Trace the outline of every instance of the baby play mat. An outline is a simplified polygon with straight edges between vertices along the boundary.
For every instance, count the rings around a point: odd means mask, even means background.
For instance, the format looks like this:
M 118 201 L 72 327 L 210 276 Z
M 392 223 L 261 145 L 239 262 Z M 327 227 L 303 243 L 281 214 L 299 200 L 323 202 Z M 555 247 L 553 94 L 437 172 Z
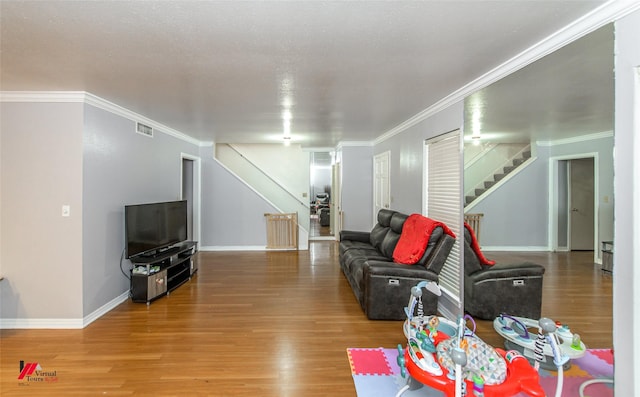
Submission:
M 406 382 L 400 375 L 400 370 L 396 363 L 398 349 L 374 348 L 348 348 L 347 353 L 356 390 L 358 397 L 389 396 L 393 397 Z M 563 397 L 579 397 L 579 387 L 585 382 L 592 379 L 613 379 L 613 357 L 611 349 L 588 349 L 583 357 L 572 360 L 571 368 L 564 373 Z M 608 383 L 595 383 L 585 388 L 584 395 L 592 397 L 613 397 L 613 385 Z M 547 395 L 554 396 L 557 382 L 556 372 L 540 369 L 540 382 Z M 443 393 L 425 386 L 417 390 L 404 392 L 403 397 L 441 397 Z M 518 396 L 526 396 L 526 394 L 519 394 Z

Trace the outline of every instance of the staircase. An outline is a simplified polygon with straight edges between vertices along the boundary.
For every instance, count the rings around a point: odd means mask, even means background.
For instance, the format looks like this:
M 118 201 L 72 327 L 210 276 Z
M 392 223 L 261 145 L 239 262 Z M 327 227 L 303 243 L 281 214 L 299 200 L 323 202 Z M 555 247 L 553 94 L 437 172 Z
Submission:
M 531 153 L 530 146 L 528 145 L 510 159 L 503 165 L 491 174 L 482 182 L 475 187 L 469 194 L 465 195 L 465 207 L 473 202 L 501 181 L 503 181 L 506 177 L 524 164 L 527 160 L 531 158 Z
M 298 235 L 297 242 L 303 246 L 307 245 L 310 224 L 309 211 L 309 205 L 299 199 L 281 184 L 263 170 L 257 166 L 234 146 L 227 144 L 217 144 L 215 150 L 215 158 L 220 164 L 232 173 L 242 182 L 259 195 L 279 212 L 288 214 L 292 213 L 297 214 L 296 221 L 298 228 Z

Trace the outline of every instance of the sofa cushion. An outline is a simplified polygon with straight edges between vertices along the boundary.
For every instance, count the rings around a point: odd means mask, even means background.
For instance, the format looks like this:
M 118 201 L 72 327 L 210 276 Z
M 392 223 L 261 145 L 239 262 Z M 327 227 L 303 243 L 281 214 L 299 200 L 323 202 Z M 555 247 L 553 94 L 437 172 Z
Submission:
M 371 244 L 367 242 L 363 242 L 350 240 L 345 240 L 340 242 L 339 247 L 339 254 L 341 258 L 347 251 L 353 249 L 372 248 Z
M 381 245 L 383 240 L 386 236 L 390 229 L 388 226 L 383 226 L 378 222 L 373 228 L 370 233 L 370 245 L 377 249 L 379 249 Z
M 404 222 L 407 218 L 407 215 L 401 213 L 396 212 L 392 216 L 390 220 L 390 227 L 383 239 L 379 247 L 377 247 L 380 252 L 390 260 L 392 260 L 394 250 L 399 239 L 402 231 Z
M 390 222 L 390 226 L 391 230 L 398 234 L 401 234 L 403 230 L 404 226 L 404 224 L 408 218 L 408 216 L 404 214 L 397 212 L 392 215 Z
M 346 252 L 345 253 L 343 259 L 343 266 L 346 270 L 351 271 L 352 267 L 354 261 L 360 259 L 367 260 L 386 261 L 390 260 L 381 254 L 381 253 L 369 246 L 369 248 L 352 249 Z
M 396 213 L 396 211 L 387 209 L 380 209 L 378 213 L 377 218 L 378 224 L 379 224 L 385 227 L 390 227 L 391 221 L 392 216 Z

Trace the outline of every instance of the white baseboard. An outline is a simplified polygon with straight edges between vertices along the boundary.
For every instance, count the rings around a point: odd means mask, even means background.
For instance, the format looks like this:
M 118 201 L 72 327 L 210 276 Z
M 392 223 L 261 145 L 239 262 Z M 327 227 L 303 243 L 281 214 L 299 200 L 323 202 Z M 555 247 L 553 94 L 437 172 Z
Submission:
M 83 328 L 83 320 L 79 318 L 77 319 L 61 319 L 57 318 L 53 319 L 40 319 L 4 318 L 0 320 L 0 329 L 79 329 Z
M 120 295 L 88 315 L 84 317 L 83 322 L 83 327 L 87 326 L 129 298 L 129 290 Z
M 82 329 L 121 303 L 128 299 L 128 291 L 126 291 L 87 316 L 83 318 L 73 319 L 62 319 L 56 318 L 52 319 L 40 318 L 33 319 L 29 318 L 6 318 L 0 319 L 0 329 Z
M 200 252 L 201 251 L 266 251 L 266 246 L 203 246 L 198 248 Z
M 289 251 L 289 249 L 275 250 L 269 250 L 264 246 L 203 246 L 199 247 L 199 251 L 209 252 L 222 251 Z M 307 248 L 303 248 L 299 247 L 299 250 L 306 250 Z
M 311 237 L 310 236 L 309 241 L 336 241 L 336 237 L 334 236 L 317 236 L 315 237 Z
M 545 246 L 482 246 L 482 251 L 494 251 L 517 252 L 542 252 L 551 251 L 549 247 Z

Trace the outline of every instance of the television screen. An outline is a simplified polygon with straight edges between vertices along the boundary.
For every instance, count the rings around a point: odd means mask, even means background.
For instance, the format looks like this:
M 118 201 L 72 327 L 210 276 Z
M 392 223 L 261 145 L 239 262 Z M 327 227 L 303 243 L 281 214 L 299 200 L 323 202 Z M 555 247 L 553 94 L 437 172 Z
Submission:
M 125 225 L 126 257 L 129 258 L 147 253 L 152 254 L 157 251 L 183 241 L 187 240 L 187 200 L 165 202 L 125 206 Z

